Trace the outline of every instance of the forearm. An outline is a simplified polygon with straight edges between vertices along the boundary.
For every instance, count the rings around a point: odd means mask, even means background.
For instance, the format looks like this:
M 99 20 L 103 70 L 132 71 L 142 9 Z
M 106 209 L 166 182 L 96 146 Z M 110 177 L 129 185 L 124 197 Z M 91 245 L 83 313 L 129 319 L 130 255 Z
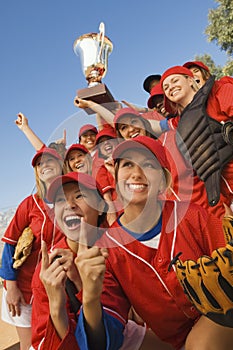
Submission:
M 89 348 L 92 350 L 97 350 L 106 349 L 106 340 L 105 329 L 102 320 L 102 308 L 99 300 L 95 300 L 97 301 L 87 302 L 83 301 L 83 311 L 85 322 L 85 328 L 88 340 Z
M 107 122 L 105 123 L 112 125 L 110 126 L 114 127 L 113 118 L 114 120 L 114 114 L 106 108 L 99 104 L 94 102 L 95 101 L 89 101 L 89 107 L 102 118 Z M 98 123 L 98 120 L 97 121 Z
M 53 303 L 50 303 L 50 313 L 51 319 L 55 328 L 57 333 L 62 340 L 66 335 L 68 331 L 69 325 L 69 320 L 67 312 L 65 305 L 63 306 L 57 306 L 51 304 Z
M 25 127 L 21 129 L 22 131 L 25 135 L 29 141 L 35 149 L 37 151 L 41 149 L 44 145 L 44 143 L 42 141 L 33 131 L 27 124 Z

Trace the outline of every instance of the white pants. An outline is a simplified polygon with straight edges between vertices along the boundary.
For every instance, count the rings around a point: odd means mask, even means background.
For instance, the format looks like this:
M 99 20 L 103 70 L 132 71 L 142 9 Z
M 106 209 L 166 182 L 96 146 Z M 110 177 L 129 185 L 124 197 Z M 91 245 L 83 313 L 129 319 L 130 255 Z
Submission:
M 6 296 L 7 292 L 5 288 L 3 288 L 2 296 L 2 300 L 1 317 L 4 322 L 8 323 L 17 327 L 21 327 L 30 328 L 31 326 L 31 320 L 32 306 L 27 304 L 26 306 L 24 305 L 20 305 L 21 313 L 21 315 L 12 317 L 12 315 L 10 311 L 9 310 L 8 305 L 6 301 Z

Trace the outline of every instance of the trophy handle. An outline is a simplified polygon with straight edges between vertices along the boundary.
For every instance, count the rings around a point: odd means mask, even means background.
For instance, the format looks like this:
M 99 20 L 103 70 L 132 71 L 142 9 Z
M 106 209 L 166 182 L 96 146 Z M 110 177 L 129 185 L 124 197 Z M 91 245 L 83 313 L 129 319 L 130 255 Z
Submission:
M 101 22 L 99 26 L 99 29 L 100 33 L 98 34 L 98 38 L 100 42 L 101 40 L 101 44 L 98 56 L 97 62 L 100 62 L 101 61 L 101 57 L 104 43 L 105 33 L 105 26 L 103 22 Z

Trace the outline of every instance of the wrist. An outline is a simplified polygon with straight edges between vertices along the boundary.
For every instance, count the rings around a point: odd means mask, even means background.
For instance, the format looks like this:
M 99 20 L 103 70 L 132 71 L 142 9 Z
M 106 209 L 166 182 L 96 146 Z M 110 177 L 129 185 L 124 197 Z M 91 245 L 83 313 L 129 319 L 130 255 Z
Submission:
M 12 290 L 18 288 L 17 283 L 17 281 L 11 280 L 7 280 L 5 281 L 6 283 L 6 289 L 8 290 Z
M 85 295 L 85 293 L 83 293 L 82 298 L 82 303 L 83 307 L 90 308 L 94 308 L 100 304 L 100 296 L 96 295 L 96 294 L 91 296 L 89 293 L 89 295 Z
M 27 125 L 23 125 L 21 126 L 21 130 L 23 133 L 27 133 L 28 129 L 29 131 L 29 126 Z

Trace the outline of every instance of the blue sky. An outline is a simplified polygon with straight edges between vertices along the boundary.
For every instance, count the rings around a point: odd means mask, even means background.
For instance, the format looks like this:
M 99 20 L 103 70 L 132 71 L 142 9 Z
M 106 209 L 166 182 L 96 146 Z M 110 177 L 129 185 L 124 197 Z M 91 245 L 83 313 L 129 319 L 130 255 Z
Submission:
M 72 103 L 77 90 L 86 87 L 86 82 L 82 72 L 79 58 L 73 53 L 73 43 L 80 35 L 92 32 L 97 32 L 101 21 L 105 23 L 106 34 L 113 43 L 113 52 L 109 57 L 107 74 L 103 81 L 111 91 L 116 100 L 125 100 L 145 106 L 149 95 L 141 87 L 145 77 L 151 74 L 161 73 L 169 67 L 194 59 L 195 55 L 210 54 L 217 65 L 224 65 L 228 57 L 214 44 L 208 43 L 204 31 L 208 23 L 208 10 L 216 6 L 215 0 L 169 0 L 165 1 L 147 0 L 137 2 L 126 0 L 112 1 L 108 0 L 83 1 L 79 0 L 1 0 L 0 5 L 0 94 L 1 98 L 0 109 L 0 143 L 1 155 L 0 194 L 0 210 L 18 204 L 25 197 L 30 194 L 34 186 L 34 177 L 31 160 L 35 152 L 30 144 L 14 123 L 18 112 L 22 112 L 28 117 L 30 126 L 45 142 L 62 136 L 63 127 L 67 128 L 68 144 L 73 142 L 80 126 L 88 122 L 95 123 L 95 119 L 76 108 Z

